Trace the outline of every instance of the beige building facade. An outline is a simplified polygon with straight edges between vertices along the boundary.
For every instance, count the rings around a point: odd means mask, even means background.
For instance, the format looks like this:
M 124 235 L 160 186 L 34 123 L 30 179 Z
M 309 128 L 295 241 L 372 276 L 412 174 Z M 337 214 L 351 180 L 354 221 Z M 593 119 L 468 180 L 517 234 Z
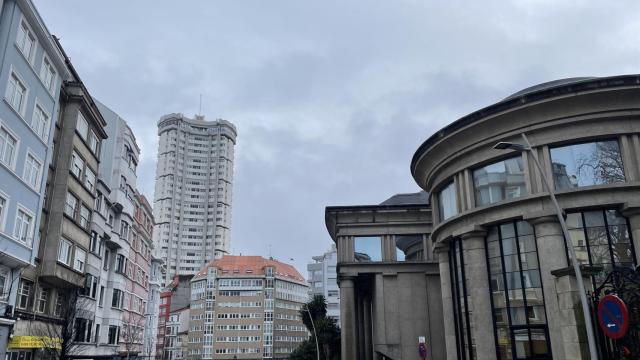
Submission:
M 309 336 L 299 314 L 301 307 L 308 299 L 308 285 L 298 271 L 290 265 L 271 259 L 267 259 L 257 256 L 236 256 L 227 255 L 212 261 L 191 279 L 190 325 L 188 337 L 189 351 L 185 358 L 196 359 L 286 359 L 293 350 Z

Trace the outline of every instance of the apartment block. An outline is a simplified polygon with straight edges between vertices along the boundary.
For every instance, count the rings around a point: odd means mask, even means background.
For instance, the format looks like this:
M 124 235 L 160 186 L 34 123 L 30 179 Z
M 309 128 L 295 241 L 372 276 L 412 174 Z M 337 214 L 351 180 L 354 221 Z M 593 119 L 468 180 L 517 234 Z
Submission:
M 190 359 L 285 359 L 300 343 L 308 338 L 308 333 L 302 322 L 299 312 L 302 305 L 308 301 L 308 285 L 298 271 L 292 266 L 273 259 L 267 259 L 257 256 L 236 256 L 226 255 L 221 258 L 213 260 L 199 271 L 191 281 L 190 325 L 188 339 L 189 351 L 186 356 Z
M 337 251 L 334 243 L 332 244 L 331 249 L 323 254 L 312 258 L 314 262 L 307 265 L 308 275 L 308 280 L 310 287 L 310 296 L 321 295 L 325 298 L 327 305 L 327 316 L 335 320 L 339 327 L 340 321 L 340 295 L 337 280 L 337 274 L 336 270 L 337 262 Z
M 58 113 L 61 81 L 69 76 L 63 55 L 31 2 L 16 0 L 0 1 L 0 50 L 3 54 L 0 60 L 0 93 L 2 97 L 0 104 L 0 358 L 4 358 L 11 329 L 15 324 L 15 310 L 21 286 L 23 291 L 34 291 L 33 284 L 20 285 L 20 277 L 23 269 L 34 265 L 41 239 L 38 230 L 42 222 L 42 209 L 45 199 L 45 185 L 48 166 L 53 156 L 53 141 L 52 136 L 55 119 Z M 21 307 L 26 308 L 28 304 L 22 303 Z
M 201 114 L 192 119 L 180 114 L 170 114 L 162 117 L 158 123 L 159 140 L 154 201 L 154 212 L 156 223 L 154 230 L 154 237 L 160 256 L 166 264 L 165 284 L 170 283 L 175 275 L 194 275 L 210 260 L 228 253 L 230 246 L 231 208 L 234 154 L 237 132 L 233 124 L 225 120 L 207 121 Z

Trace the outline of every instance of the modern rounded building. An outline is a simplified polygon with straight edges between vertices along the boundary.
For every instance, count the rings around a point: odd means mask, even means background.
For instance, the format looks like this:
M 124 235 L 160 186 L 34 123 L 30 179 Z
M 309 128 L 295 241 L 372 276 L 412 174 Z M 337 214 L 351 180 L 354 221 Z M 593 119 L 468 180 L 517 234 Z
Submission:
M 418 148 L 411 162 L 411 173 L 420 187 L 429 193 L 433 216 L 432 242 L 438 256 L 444 315 L 444 330 L 447 359 L 588 359 L 589 355 L 579 295 L 566 246 L 573 246 L 582 265 L 587 292 L 600 284 L 609 270 L 616 266 L 631 267 L 639 263 L 640 225 L 640 74 L 610 77 L 564 79 L 533 86 L 459 119 L 432 135 Z M 543 176 L 548 179 L 565 214 L 573 244 L 566 243 L 548 192 L 544 185 Z M 530 150 L 500 150 L 493 147 L 499 142 L 524 144 L 523 133 L 532 145 Z M 540 173 L 533 162 L 532 151 L 539 157 L 544 174 Z

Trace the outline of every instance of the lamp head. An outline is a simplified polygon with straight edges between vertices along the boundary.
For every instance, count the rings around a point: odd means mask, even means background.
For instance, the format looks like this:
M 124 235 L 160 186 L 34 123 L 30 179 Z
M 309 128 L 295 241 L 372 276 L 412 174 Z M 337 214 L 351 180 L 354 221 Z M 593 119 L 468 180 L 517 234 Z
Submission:
M 528 150 L 529 149 L 525 146 L 521 144 L 514 143 L 508 142 L 499 142 L 492 148 L 503 150 L 508 149 L 520 151 Z

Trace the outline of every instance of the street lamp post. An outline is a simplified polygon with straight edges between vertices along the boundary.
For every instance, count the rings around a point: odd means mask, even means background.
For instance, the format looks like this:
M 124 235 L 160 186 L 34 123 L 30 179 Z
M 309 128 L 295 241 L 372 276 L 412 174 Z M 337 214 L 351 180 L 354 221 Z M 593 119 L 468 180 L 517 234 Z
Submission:
M 526 145 L 514 143 L 502 142 L 497 143 L 494 147 L 496 149 L 510 149 L 522 152 L 527 151 L 531 154 L 535 164 L 540 173 L 543 183 L 547 190 L 553 204 L 565 238 L 569 243 L 567 247 L 570 255 L 572 264 L 575 274 L 585 321 L 587 336 L 591 359 L 596 360 L 598 359 L 595 337 L 593 332 L 591 314 L 585 291 L 581 269 L 574 249 L 572 240 L 565 221 L 562 210 L 555 196 L 554 191 L 545 175 L 536 153 L 532 148 L 525 134 L 523 132 L 521 135 Z
M 321 360 L 320 359 L 319 345 L 316 331 L 314 322 L 311 314 L 307 305 L 304 305 L 305 309 L 309 315 L 312 326 L 314 332 L 314 336 L 316 345 L 317 356 L 317 360 Z

